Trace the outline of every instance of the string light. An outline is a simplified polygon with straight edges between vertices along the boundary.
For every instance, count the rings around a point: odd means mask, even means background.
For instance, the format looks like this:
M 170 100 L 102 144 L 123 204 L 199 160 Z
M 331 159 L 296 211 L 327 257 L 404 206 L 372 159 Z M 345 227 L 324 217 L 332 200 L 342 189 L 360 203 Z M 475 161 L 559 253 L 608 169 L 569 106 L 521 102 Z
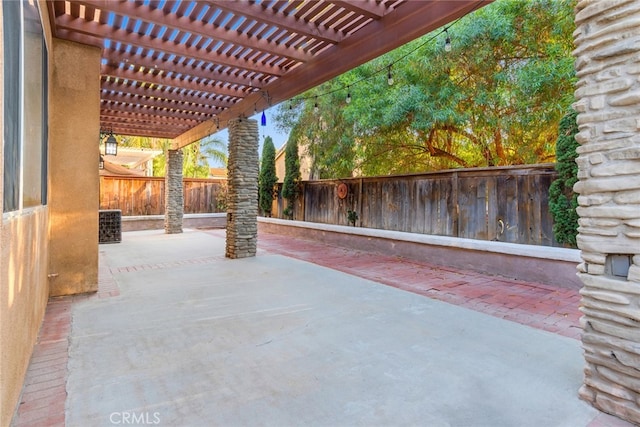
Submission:
M 390 64 L 380 68 L 375 71 L 368 76 L 362 78 L 346 86 L 347 92 L 345 102 L 349 105 L 352 99 L 350 90 L 350 86 L 364 82 L 371 79 L 378 74 L 384 72 L 386 67 L 387 72 L 387 82 L 390 86 L 394 84 L 392 72 L 392 66 L 408 57 L 425 46 L 438 38 L 444 33 L 446 36 L 444 50 L 449 53 L 452 49 L 450 36 L 448 32 L 448 28 L 453 27 L 466 16 L 470 14 L 480 7 L 484 2 L 478 1 L 468 12 L 451 23 L 436 34 L 433 35 L 415 48 L 396 59 Z M 326 96 L 345 89 L 345 85 L 340 88 L 334 89 L 318 95 L 313 95 L 314 100 L 314 112 L 319 113 L 318 96 Z M 311 99 L 311 95 L 307 97 L 301 97 L 295 98 L 299 101 L 303 101 Z M 289 110 L 293 109 L 292 100 L 289 105 Z

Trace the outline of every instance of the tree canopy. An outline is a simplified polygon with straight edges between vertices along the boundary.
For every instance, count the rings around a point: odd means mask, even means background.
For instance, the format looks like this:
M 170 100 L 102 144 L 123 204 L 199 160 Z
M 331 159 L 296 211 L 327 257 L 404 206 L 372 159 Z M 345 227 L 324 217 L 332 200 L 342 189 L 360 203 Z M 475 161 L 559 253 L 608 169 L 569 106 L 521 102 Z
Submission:
M 446 30 L 440 29 L 338 77 L 308 92 L 303 96 L 279 107 L 276 122 L 306 149 L 319 178 L 418 172 L 448 168 L 522 164 L 553 161 L 559 120 L 573 101 L 574 80 L 573 51 L 573 0 L 498 0 L 451 24 Z M 451 51 L 447 52 L 444 45 L 446 36 L 451 40 Z M 390 74 L 394 84 L 387 84 Z

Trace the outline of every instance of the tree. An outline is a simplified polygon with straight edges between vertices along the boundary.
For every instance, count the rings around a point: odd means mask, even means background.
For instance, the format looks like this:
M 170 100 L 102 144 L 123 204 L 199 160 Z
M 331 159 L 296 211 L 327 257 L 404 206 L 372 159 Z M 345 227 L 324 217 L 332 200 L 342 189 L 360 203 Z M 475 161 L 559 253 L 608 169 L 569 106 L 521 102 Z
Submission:
M 578 167 L 575 161 L 577 157 L 576 150 L 578 146 L 575 136 L 578 132 L 578 126 L 576 122 L 577 113 L 573 109 L 560 120 L 559 135 L 556 144 L 556 169 L 558 176 L 551 185 L 549 191 L 549 208 L 554 220 L 553 230 L 556 240 L 560 243 L 566 244 L 572 247 L 577 247 L 576 237 L 578 233 L 577 195 L 573 191 L 573 187 L 577 180 Z
M 406 173 L 451 168 L 535 163 L 553 160 L 558 123 L 572 101 L 575 77 L 573 63 L 573 0 L 499 0 L 463 18 L 447 29 L 453 50 L 445 52 L 442 28 L 340 76 L 305 94 L 294 111 L 277 115 L 276 120 L 304 137 L 316 167 L 324 178 L 364 174 Z M 387 85 L 387 73 L 393 74 L 393 85 Z M 311 107 L 318 103 L 319 111 Z M 347 103 L 347 92 L 352 102 Z
M 301 181 L 300 164 L 298 152 L 298 145 L 296 139 L 290 136 L 285 148 L 285 175 L 283 185 L 282 195 L 287 201 L 287 206 L 284 211 L 285 216 L 291 218 L 293 215 L 296 197 L 298 193 L 298 187 Z
M 213 158 L 226 165 L 227 160 L 226 145 L 223 141 L 217 138 L 212 138 L 208 138 L 202 139 L 182 148 L 183 152 L 183 176 L 194 178 L 207 178 L 209 175 L 209 159 Z
M 259 204 L 261 209 L 266 216 L 271 216 L 271 212 L 272 208 L 274 187 L 277 181 L 275 162 L 276 151 L 271 137 L 267 136 L 264 141 L 264 142 L 260 167 L 259 182 Z
M 207 178 L 209 175 L 209 159 L 213 159 L 226 165 L 227 159 L 226 145 L 221 139 L 208 137 L 208 138 L 202 139 L 182 148 L 183 154 L 183 176 L 194 178 Z M 171 148 L 171 142 L 167 139 L 152 138 L 146 137 L 133 136 L 122 139 L 122 145 L 127 147 L 148 148 L 162 150 L 164 154 L 154 158 L 153 163 L 153 176 L 164 176 L 166 167 L 166 151 Z

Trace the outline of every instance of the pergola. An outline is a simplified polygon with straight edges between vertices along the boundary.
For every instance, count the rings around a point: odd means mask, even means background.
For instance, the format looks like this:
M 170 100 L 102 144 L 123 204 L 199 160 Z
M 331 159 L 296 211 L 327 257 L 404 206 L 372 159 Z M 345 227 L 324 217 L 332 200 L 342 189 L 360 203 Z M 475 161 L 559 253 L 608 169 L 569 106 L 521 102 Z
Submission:
M 227 126 L 230 120 L 249 115 L 293 97 L 359 65 L 433 30 L 486 4 L 492 0 L 427 0 L 285 1 L 281 0 L 247 1 L 89 0 L 67 1 L 47 1 L 52 30 L 55 37 L 98 47 L 102 50 L 100 76 L 100 125 L 118 134 L 172 138 L 174 148 L 180 148 Z
M 51 295 L 66 295 L 97 290 L 97 195 L 98 191 L 97 140 L 100 126 L 121 134 L 171 138 L 173 148 L 168 154 L 166 232 L 182 232 L 181 148 L 222 128 L 229 128 L 229 207 L 227 219 L 227 257 L 255 256 L 257 228 L 258 123 L 245 117 L 297 95 L 344 72 L 488 4 L 488 0 L 436 0 L 264 1 L 49 0 L 39 2 L 50 26 L 44 30 L 49 45 L 48 138 L 48 204 L 36 210 L 32 218 L 12 217 L 2 229 L 18 249 L 2 259 L 18 272 L 52 271 L 50 278 L 39 277 Z M 574 189 L 580 195 L 578 244 L 583 262 L 577 267 L 583 285 L 585 380 L 580 396 L 605 411 L 640 424 L 640 119 L 640 2 L 633 0 L 578 0 L 575 9 L 575 64 L 577 79 L 574 108 L 578 111 L 578 179 Z M 29 224 L 49 261 L 47 268 L 27 268 L 21 256 L 38 253 L 24 244 L 25 224 Z

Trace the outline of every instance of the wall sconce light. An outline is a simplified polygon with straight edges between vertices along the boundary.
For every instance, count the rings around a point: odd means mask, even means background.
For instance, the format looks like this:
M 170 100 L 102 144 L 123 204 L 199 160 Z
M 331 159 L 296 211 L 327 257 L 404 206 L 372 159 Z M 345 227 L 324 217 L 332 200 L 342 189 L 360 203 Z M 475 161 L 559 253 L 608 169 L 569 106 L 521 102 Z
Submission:
M 105 150 L 104 155 L 110 155 L 117 156 L 117 141 L 113 133 L 112 129 L 107 130 L 102 128 L 100 130 L 100 142 L 102 142 L 103 138 L 108 135 L 107 139 L 105 141 Z
M 110 155 L 117 156 L 117 141 L 115 137 L 114 137 L 112 133 L 111 132 L 105 142 L 105 155 Z

